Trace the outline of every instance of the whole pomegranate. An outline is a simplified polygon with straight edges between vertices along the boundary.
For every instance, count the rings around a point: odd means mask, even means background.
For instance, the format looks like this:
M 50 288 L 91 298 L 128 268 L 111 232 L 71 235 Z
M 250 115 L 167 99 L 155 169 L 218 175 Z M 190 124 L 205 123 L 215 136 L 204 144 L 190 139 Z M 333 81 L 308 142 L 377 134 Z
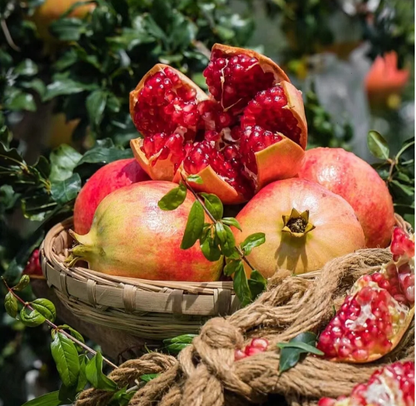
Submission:
M 318 402 L 318 406 L 410 406 L 414 406 L 415 402 L 415 366 L 414 361 L 409 361 L 405 362 L 396 362 L 379 369 L 370 378 L 368 382 L 360 384 L 354 387 L 349 397 L 343 396 L 337 399 L 323 398 Z
M 414 261 L 415 249 L 414 236 L 407 235 L 403 230 L 395 228 L 390 249 L 393 255 L 393 259 L 382 267 L 381 270 L 370 275 L 364 275 L 357 280 L 339 310 L 319 337 L 317 348 L 323 351 L 326 357 L 334 360 L 360 363 L 373 361 L 385 355 L 397 346 L 413 318 L 414 312 L 414 293 L 415 289 L 414 272 Z
M 374 169 L 367 163 L 352 153 L 340 148 L 316 148 L 306 151 L 304 160 L 298 174 L 299 178 L 306 179 L 320 184 L 332 192 L 342 196 L 353 208 L 363 229 L 366 239 L 367 248 L 387 247 L 390 241 L 395 221 L 392 198 L 385 183 Z
M 192 248 L 185 250 L 180 249 L 181 242 L 191 207 L 195 199 L 189 191 L 183 204 L 173 211 L 164 211 L 158 207 L 159 200 L 177 185 L 166 181 L 145 181 L 121 188 L 108 195 L 98 206 L 90 232 L 86 235 L 71 234 L 80 245 L 75 246 L 72 253 L 73 257 L 87 261 L 93 270 L 113 275 L 132 277 L 155 280 L 204 281 L 217 281 L 222 271 L 223 259 L 213 262 L 206 260 L 198 242 Z M 205 222 L 209 222 L 207 215 Z
M 134 159 L 132 158 L 114 161 L 104 166 L 92 175 L 81 190 L 75 202 L 74 211 L 74 230 L 79 234 L 86 234 L 90 229 L 96 209 L 101 201 L 109 194 L 115 190 L 131 184 L 149 179 L 147 175 Z
M 210 94 L 209 96 L 180 72 L 166 65 L 158 64 L 149 71 L 130 94 L 130 111 L 134 124 L 144 137 L 131 141 L 131 146 L 138 161 L 152 179 L 180 181 L 182 175 L 197 174 L 202 178 L 202 183 L 191 183 L 195 190 L 214 193 L 226 204 L 245 202 L 263 186 L 273 180 L 292 177 L 297 173 L 307 142 L 306 122 L 301 92 L 292 85 L 284 72 L 272 60 L 252 51 L 215 44 L 212 50 L 210 62 L 204 73 Z
M 370 105 L 374 107 L 383 107 L 385 106 L 396 107 L 400 99 L 399 96 L 404 89 L 409 79 L 410 75 L 409 69 L 398 70 L 397 54 L 394 50 L 382 56 L 378 56 L 375 60 L 365 79 L 365 85 Z
M 49 27 L 52 22 L 56 20 L 74 4 L 80 0 L 45 0 L 35 11 L 32 19 L 36 26 L 39 37 L 48 42 L 54 42 L 58 41 L 49 33 Z M 77 7 L 70 13 L 68 17 L 79 18 L 85 17 L 89 12 L 95 8 L 95 4 L 91 3 Z
M 331 259 L 347 254 L 365 246 L 363 231 L 350 205 L 341 197 L 327 190 L 318 184 L 301 179 L 293 178 L 274 182 L 266 186 L 252 198 L 236 217 L 240 224 L 243 231 L 234 230 L 236 243 L 240 243 L 251 234 L 260 231 L 265 233 L 265 243 L 255 249 L 248 257 L 251 264 L 266 278 L 271 276 L 280 268 L 285 268 L 299 274 L 316 270 L 320 268 Z

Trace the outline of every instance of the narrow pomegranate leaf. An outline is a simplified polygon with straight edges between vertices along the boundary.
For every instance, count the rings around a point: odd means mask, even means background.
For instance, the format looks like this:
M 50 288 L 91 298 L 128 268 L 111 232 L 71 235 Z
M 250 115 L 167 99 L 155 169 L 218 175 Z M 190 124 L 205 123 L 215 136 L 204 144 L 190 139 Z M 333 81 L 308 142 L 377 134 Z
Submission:
M 317 355 L 324 355 L 324 353 L 316 348 L 316 347 L 310 345 L 302 342 L 291 342 L 287 343 L 278 343 L 277 346 L 282 349 L 285 348 L 295 348 L 301 350 L 306 353 L 307 352 Z
M 17 285 L 16 284 L 13 288 L 14 291 L 21 291 L 26 288 L 29 284 L 30 283 L 30 279 L 29 275 L 23 275 Z
M 225 275 L 229 276 L 233 275 L 236 271 L 240 269 L 245 269 L 241 260 L 232 260 L 226 264 L 223 271 Z
M 204 211 L 203 207 L 199 201 L 195 201 L 190 211 L 185 230 L 183 238 L 181 244 L 181 249 L 187 249 L 193 246 L 200 237 L 204 227 Z
M 80 363 L 77 351 L 73 342 L 59 331 L 55 336 L 51 344 L 51 352 L 63 384 L 68 387 L 75 385 L 78 381 L 80 370 Z
M 18 310 L 18 302 L 14 295 L 10 292 L 8 292 L 5 297 L 4 302 L 5 309 L 9 316 L 13 317 L 11 318 L 16 318 Z
M 172 338 L 162 340 L 165 345 L 167 345 L 171 343 L 185 343 L 190 344 L 192 341 L 197 335 L 198 334 L 185 334 L 177 336 L 176 336 Z
M 253 270 L 248 281 L 249 286 L 253 300 L 257 298 L 261 293 L 265 291 L 267 283 L 267 281 L 257 270 Z
M 279 373 L 285 372 L 287 370 L 291 368 L 297 364 L 299 360 L 302 353 L 302 351 L 298 349 L 294 348 L 288 349 L 290 348 L 286 349 L 282 349 L 280 354 L 279 369 Z
M 216 242 L 214 238 L 209 234 L 205 239 L 201 245 L 201 248 L 202 252 L 206 259 L 210 261 L 217 261 L 221 256 L 222 255 L 217 243 Z
M 52 322 L 55 320 L 56 316 L 56 310 L 54 304 L 50 301 L 46 299 L 42 298 L 38 298 L 31 302 L 31 306 L 43 316 L 47 319 Z
M 28 314 L 26 307 L 23 307 L 20 312 L 20 319 L 25 326 L 30 327 L 36 327 L 44 323 L 46 319 L 45 318 L 42 314 L 35 310 L 31 311 Z
M 97 352 L 95 356 L 88 362 L 85 369 L 86 377 L 88 381 L 94 388 L 103 390 L 108 391 L 113 391 L 117 390 L 117 384 L 112 380 L 105 375 L 102 371 L 103 360 L 101 352 Z
M 252 249 L 261 245 L 266 242 L 265 241 L 265 234 L 263 233 L 256 233 L 249 235 L 243 242 L 240 246 L 243 251 L 245 255 L 249 255 L 251 253 Z
M 54 391 L 41 396 L 31 400 L 23 404 L 22 406 L 57 406 L 61 404 L 61 400 L 59 398 L 59 391 Z
M 376 157 L 380 159 L 387 160 L 389 157 L 389 149 L 386 141 L 381 135 L 381 134 L 376 131 L 372 130 L 373 131 L 369 131 L 367 138 L 367 142 L 370 152 Z
M 216 220 L 220 220 L 222 218 L 223 214 L 223 205 L 221 201 L 216 195 L 212 194 L 205 193 L 201 193 L 202 197 L 203 195 L 205 205 L 207 209 Z
M 236 294 L 242 306 L 243 307 L 247 305 L 252 302 L 252 298 L 250 289 L 248 283 L 247 277 L 245 272 L 244 267 L 241 267 L 235 271 L 234 278 L 233 287 Z
M 166 211 L 174 210 L 182 204 L 186 198 L 187 192 L 186 186 L 180 182 L 179 186 L 173 189 L 166 194 L 158 203 L 159 208 Z
M 131 399 L 134 395 L 137 392 L 133 391 L 135 390 L 127 392 L 128 386 L 127 386 L 114 393 L 108 403 L 109 406 L 127 406 Z
M 222 219 L 222 222 L 227 225 L 236 227 L 238 230 L 242 231 L 241 225 L 239 223 L 236 218 L 230 217 L 226 217 Z
M 140 376 L 140 380 L 146 382 L 148 382 L 152 380 L 153 379 L 154 379 L 160 375 L 161 374 L 156 373 L 154 374 L 145 374 Z
M 225 225 L 218 221 L 215 225 L 215 232 L 218 239 L 222 254 L 227 257 L 233 255 L 235 252 L 235 238 L 229 226 Z

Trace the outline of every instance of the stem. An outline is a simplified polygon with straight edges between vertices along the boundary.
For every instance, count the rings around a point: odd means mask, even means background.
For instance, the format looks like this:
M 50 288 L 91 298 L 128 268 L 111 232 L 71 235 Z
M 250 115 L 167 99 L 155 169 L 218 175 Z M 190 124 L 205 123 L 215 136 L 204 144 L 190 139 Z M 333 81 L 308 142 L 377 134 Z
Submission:
M 191 192 L 194 196 L 199 202 L 208 216 L 214 224 L 218 222 L 217 221 L 209 211 L 206 207 L 204 202 L 202 198 L 199 196 L 188 182 L 185 177 L 181 174 L 182 179 L 184 183 L 188 190 L 192 191 Z M 256 270 L 255 269 L 244 254 L 240 247 L 236 246 L 235 245 L 235 249 L 239 255 L 242 260 L 249 266 L 252 271 Z
M 1 19 L 0 22 L 0 24 L 6 40 L 9 46 L 14 50 L 18 52 L 20 52 L 20 48 L 14 43 L 13 38 L 12 38 L 5 19 Z
M 386 183 L 390 183 L 392 180 L 392 176 L 394 168 L 397 163 L 397 160 L 395 159 L 389 159 L 386 161 L 390 163 L 390 166 L 388 176 L 386 182 Z
M 80 346 L 85 350 L 96 356 L 97 352 L 68 333 L 63 329 L 59 328 L 59 327 L 49 320 L 45 318 L 45 322 L 52 328 L 57 331 L 63 334 L 72 341 Z M 34 311 L 35 309 L 27 302 L 22 299 L 14 292 L 12 288 L 9 287 L 5 279 L 2 279 L 5 285 L 8 290 L 23 306 L 28 308 L 29 310 Z M 109 360 L 103 356 L 104 361 L 115 369 L 119 367 L 113 363 Z

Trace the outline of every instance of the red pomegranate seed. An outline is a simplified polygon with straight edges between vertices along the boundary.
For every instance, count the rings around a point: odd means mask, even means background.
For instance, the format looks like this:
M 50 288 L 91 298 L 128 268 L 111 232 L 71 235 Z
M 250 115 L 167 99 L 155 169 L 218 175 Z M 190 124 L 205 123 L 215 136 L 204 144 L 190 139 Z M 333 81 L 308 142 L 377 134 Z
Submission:
M 240 349 L 236 349 L 238 350 L 235 350 L 235 361 L 237 361 L 247 357 L 246 353 L 244 353 L 246 352 Z
M 255 338 L 251 340 L 250 346 L 259 349 L 263 351 L 266 351 L 269 345 L 269 341 L 263 338 Z
M 415 242 L 411 240 L 405 232 L 401 228 L 396 227 L 393 231 L 393 235 L 390 249 L 394 256 L 401 256 L 406 255 L 409 257 L 414 257 L 415 253 Z
M 23 274 L 30 275 L 35 275 L 42 276 L 42 270 L 40 262 L 40 253 L 39 249 L 35 249 L 32 253 L 23 272 Z

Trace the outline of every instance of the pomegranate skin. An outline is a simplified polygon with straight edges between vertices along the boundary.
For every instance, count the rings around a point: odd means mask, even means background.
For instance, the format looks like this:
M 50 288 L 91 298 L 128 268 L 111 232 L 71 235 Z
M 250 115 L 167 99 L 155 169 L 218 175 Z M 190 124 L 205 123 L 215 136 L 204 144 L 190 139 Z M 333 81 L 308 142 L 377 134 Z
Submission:
M 316 270 L 320 268 L 331 259 L 347 254 L 364 247 L 365 243 L 363 231 L 350 205 L 342 198 L 319 185 L 302 179 L 293 178 L 274 182 L 261 189 L 241 211 L 236 218 L 239 222 L 243 231 L 233 230 L 238 245 L 251 234 L 259 232 L 265 232 L 265 243 L 254 249 L 248 257 L 251 264 L 266 278 L 270 277 L 280 268 L 291 270 L 295 275 Z M 301 236 L 295 236 L 283 231 L 284 223 L 283 216 L 290 216 L 292 209 L 296 209 L 300 213 L 309 210 L 309 221 L 315 228 Z
M 376 171 L 367 163 L 352 153 L 340 148 L 316 148 L 306 151 L 304 160 L 298 173 L 298 177 L 318 183 L 330 191 L 343 197 L 353 208 L 362 226 L 366 239 L 367 248 L 388 247 L 395 222 L 393 201 L 386 185 Z
M 109 194 L 115 190 L 130 184 L 150 179 L 134 158 L 114 161 L 104 166 L 92 175 L 81 190 L 75 202 L 74 211 L 74 228 L 75 232 L 82 235 L 88 233 L 90 229 L 96 209 L 102 200 Z
M 184 250 L 180 248 L 189 213 L 195 200 L 189 191 L 183 204 L 173 211 L 164 211 L 158 207 L 159 200 L 178 185 L 167 181 L 145 181 L 121 188 L 108 195 L 98 206 L 90 232 L 83 236 L 72 233 L 74 237 L 80 244 L 74 247 L 73 252 L 74 257 L 86 260 L 94 271 L 113 275 L 155 280 L 200 281 L 217 281 L 222 271 L 223 262 L 222 258 L 215 262 L 210 262 L 204 257 L 198 241 L 191 249 Z M 206 215 L 205 221 L 210 222 Z

